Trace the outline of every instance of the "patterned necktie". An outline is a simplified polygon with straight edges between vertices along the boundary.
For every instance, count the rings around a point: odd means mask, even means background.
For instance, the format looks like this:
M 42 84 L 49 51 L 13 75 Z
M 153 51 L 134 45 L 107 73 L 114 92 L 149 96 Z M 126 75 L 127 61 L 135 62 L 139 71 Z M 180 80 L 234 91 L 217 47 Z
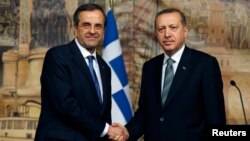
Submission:
M 88 56 L 87 58 L 89 61 L 89 69 L 91 73 L 92 78 L 94 82 L 97 93 L 97 94 L 100 104 L 102 104 L 102 101 L 100 88 L 98 80 L 93 66 L 93 60 L 96 58 L 93 56 Z
M 174 75 L 173 66 L 171 65 L 175 62 L 172 58 L 168 58 L 167 61 L 167 65 L 165 71 L 164 83 L 162 93 L 161 95 L 162 99 L 162 105 L 164 106 L 169 92 L 172 82 Z

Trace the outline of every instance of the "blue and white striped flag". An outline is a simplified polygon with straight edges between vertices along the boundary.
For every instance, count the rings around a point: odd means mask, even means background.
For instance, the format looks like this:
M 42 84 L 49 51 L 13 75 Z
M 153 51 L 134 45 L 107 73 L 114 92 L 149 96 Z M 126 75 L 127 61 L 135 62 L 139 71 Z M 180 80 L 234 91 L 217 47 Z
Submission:
M 133 115 L 131 106 L 131 102 L 130 98 L 129 91 L 128 81 L 122 54 L 122 48 L 120 42 L 116 23 L 114 15 L 111 9 L 109 9 L 107 15 L 107 24 L 105 32 L 104 41 L 103 57 L 106 62 L 108 63 L 111 68 L 112 72 L 112 122 L 116 122 L 120 123 L 124 125 L 131 119 Z

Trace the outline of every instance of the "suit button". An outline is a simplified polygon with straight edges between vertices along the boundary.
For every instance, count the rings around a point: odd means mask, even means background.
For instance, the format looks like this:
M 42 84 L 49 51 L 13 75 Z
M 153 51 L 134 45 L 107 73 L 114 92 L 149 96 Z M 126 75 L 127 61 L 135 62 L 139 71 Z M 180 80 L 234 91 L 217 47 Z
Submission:
M 163 116 L 162 118 L 161 116 L 160 121 L 163 122 L 164 120 Z

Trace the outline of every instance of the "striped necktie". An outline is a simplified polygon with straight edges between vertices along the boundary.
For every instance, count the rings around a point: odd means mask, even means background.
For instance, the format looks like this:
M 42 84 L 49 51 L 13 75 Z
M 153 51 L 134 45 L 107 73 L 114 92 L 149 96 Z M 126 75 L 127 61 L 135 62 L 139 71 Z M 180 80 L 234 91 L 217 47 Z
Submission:
M 173 66 L 171 65 L 175 62 L 172 58 L 168 58 L 167 61 L 167 65 L 165 71 L 164 83 L 162 93 L 161 95 L 162 99 L 162 103 L 163 107 L 164 107 L 166 100 L 168 96 L 169 91 L 171 86 L 174 75 Z

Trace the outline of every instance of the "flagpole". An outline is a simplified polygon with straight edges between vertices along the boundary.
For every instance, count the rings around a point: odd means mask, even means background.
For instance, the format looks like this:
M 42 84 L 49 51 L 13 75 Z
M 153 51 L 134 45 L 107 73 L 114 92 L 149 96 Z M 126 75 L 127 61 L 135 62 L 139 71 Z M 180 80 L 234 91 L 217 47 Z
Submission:
M 113 10 L 113 3 L 114 5 L 113 0 L 109 0 L 109 4 L 111 9 Z

